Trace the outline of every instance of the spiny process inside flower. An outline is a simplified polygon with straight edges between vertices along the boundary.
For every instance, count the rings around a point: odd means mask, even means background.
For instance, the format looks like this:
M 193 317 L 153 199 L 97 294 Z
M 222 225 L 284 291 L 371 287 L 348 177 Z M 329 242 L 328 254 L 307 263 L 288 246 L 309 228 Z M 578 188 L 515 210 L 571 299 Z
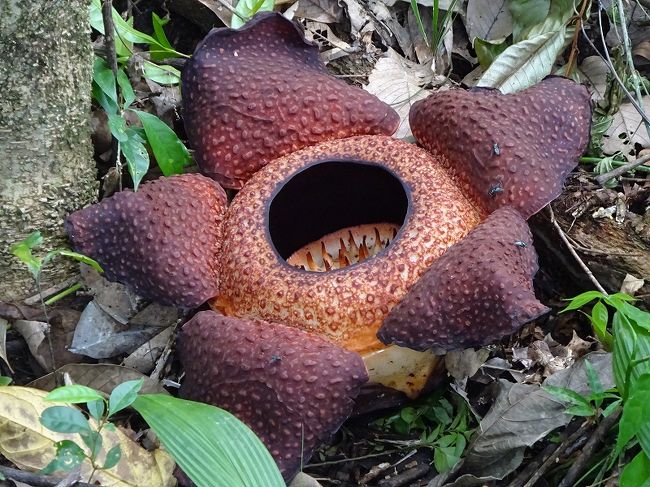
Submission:
M 182 328 L 179 355 L 186 372 L 183 395 L 232 410 L 261 437 L 289 481 L 309 455 L 347 418 L 360 386 L 368 379 L 416 397 L 436 370 L 436 353 L 493 343 L 549 310 L 534 297 L 532 282 L 538 263 L 526 219 L 556 197 L 588 141 L 591 113 L 588 90 L 567 79 L 552 77 L 511 96 L 487 89 L 440 91 L 413 105 L 409 119 L 420 147 L 388 137 L 400 123 L 397 114 L 379 100 L 328 75 L 315 47 L 308 43 L 297 26 L 279 14 L 261 14 L 239 29 L 214 29 L 198 47 L 183 74 L 184 118 L 188 135 L 203 173 L 227 187 L 241 189 L 227 209 L 224 191 L 211 179 L 198 175 L 165 178 L 142 185 L 138 192 L 122 193 L 69 216 L 67 228 L 74 247 L 100 262 L 110 278 L 120 280 L 154 300 L 191 308 L 207 300 L 217 312 L 200 313 Z
M 382 250 L 388 247 L 396 235 L 400 227 L 396 224 L 386 223 L 379 223 L 375 224 L 365 224 L 344 228 L 326 235 L 316 241 L 306 245 L 286 259 L 288 264 L 303 270 L 318 272 L 325 272 L 346 267 L 363 261 L 378 254 Z

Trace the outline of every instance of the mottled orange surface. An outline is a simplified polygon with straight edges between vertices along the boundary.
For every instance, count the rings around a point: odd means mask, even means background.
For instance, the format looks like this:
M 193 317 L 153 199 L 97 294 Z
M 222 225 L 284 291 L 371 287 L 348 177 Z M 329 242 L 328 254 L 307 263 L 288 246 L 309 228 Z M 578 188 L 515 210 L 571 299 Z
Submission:
M 220 262 L 221 283 L 218 297 L 210 303 L 229 315 L 255 317 L 286 324 L 321 334 L 347 349 L 363 353 L 382 347 L 376 336 L 376 331 L 391 308 L 397 304 L 430 264 L 477 225 L 484 216 L 458 189 L 437 160 L 416 146 L 383 135 L 350 138 L 322 143 L 276 160 L 256 173 L 236 197 L 227 211 Z M 266 232 L 266 206 L 277 187 L 303 168 L 319 161 L 360 159 L 381 165 L 393 172 L 410 190 L 410 207 L 403 226 L 390 246 L 376 256 L 353 266 L 324 273 L 307 272 L 290 266 L 277 254 Z

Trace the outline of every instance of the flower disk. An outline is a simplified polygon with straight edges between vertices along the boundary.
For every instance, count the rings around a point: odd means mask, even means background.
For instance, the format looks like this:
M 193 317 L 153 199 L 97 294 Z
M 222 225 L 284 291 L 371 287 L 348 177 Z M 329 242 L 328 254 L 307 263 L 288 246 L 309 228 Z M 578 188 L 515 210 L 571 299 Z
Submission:
M 217 256 L 221 244 L 222 224 L 227 202 L 224 190 L 211 179 L 195 174 L 190 174 L 159 179 L 143 184 L 137 192 L 123 191 L 96 204 L 71 214 L 66 221 L 66 230 L 75 250 L 97 260 L 105 270 L 106 277 L 132 286 L 137 293 L 163 304 L 184 307 L 195 307 L 215 295 L 218 287 Z
M 429 268 L 423 276 L 411 289 L 401 303 L 392 309 L 378 333 L 379 340 L 418 350 L 433 348 L 434 352 L 456 350 L 489 344 L 518 330 L 521 326 L 550 310 L 536 300 L 533 290 L 532 279 L 538 268 L 536 253 L 532 245 L 532 236 L 526 223 L 517 210 L 507 207 L 496 211 L 458 243 L 453 246 Z
M 278 13 L 265 13 L 257 15 L 238 30 L 226 28 L 213 29 L 199 45 L 183 72 L 183 101 L 185 128 L 202 172 L 228 187 L 239 189 L 252 174 L 273 159 L 321 141 L 366 134 L 393 134 L 399 123 L 399 117 L 393 109 L 370 94 L 330 76 L 319 57 L 317 47 L 305 41 L 304 35 L 295 24 Z
M 505 95 L 493 89 L 453 90 L 435 93 L 413 105 L 409 115 L 411 128 L 416 139 L 433 154 L 443 156 L 441 160 L 454 175 L 467 194 L 491 212 L 505 205 L 515 207 L 527 219 L 559 195 L 566 177 L 576 165 L 589 140 L 591 117 L 590 95 L 585 87 L 565 78 L 549 77 L 540 83 L 518 93 Z
M 253 319 L 240 319 L 222 316 L 207 310 L 198 314 L 182 328 L 179 351 L 186 375 L 180 392 L 183 397 L 212 404 L 227 410 L 244 422 L 258 435 L 273 456 L 285 479 L 289 480 L 297 473 L 302 461 L 307 461 L 317 446 L 328 439 L 351 413 L 354 399 L 368 378 L 361 356 L 336 346 L 315 335 L 282 325 Z

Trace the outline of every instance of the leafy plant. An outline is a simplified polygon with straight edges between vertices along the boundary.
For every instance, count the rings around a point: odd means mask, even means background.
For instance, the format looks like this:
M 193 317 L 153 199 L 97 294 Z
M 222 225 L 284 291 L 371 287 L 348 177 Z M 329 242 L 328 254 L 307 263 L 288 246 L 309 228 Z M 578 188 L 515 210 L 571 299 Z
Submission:
M 119 443 L 105 453 L 103 465 L 98 464 L 98 457 L 103 450 L 101 432 L 103 428 L 111 429 L 115 427 L 109 421 L 114 415 L 134 402 L 143 383 L 142 379 L 122 383 L 112 391 L 108 400 L 98 391 L 82 385 L 70 385 L 57 388 L 47 395 L 46 400 L 54 402 L 63 402 L 71 404 L 86 404 L 89 417 L 94 420 L 92 424 L 80 409 L 64 406 L 53 406 L 42 411 L 40 421 L 46 428 L 59 433 L 78 433 L 88 452 L 78 444 L 71 440 L 64 440 L 56 443 L 56 456 L 42 471 L 45 475 L 60 471 L 69 471 L 80 465 L 84 460 L 89 459 L 93 469 L 88 481 L 89 483 L 97 470 L 108 470 L 114 468 L 121 460 L 121 449 Z
M 72 469 L 86 459 L 90 459 L 94 469 L 111 469 L 120 462 L 119 445 L 106 453 L 104 465 L 96 465 L 97 456 L 101 451 L 101 429 L 115 427 L 109 421 L 116 413 L 130 406 L 137 410 L 156 433 L 167 450 L 187 475 L 200 487 L 284 487 L 284 482 L 272 457 L 263 444 L 249 428 L 230 413 L 210 405 L 188 401 L 161 394 L 150 394 L 138 395 L 143 379 L 123 382 L 112 391 L 108 400 L 99 392 L 91 388 L 79 385 L 64 386 L 53 390 L 46 398 L 51 401 L 79 404 L 85 403 L 88 413 L 84 414 L 80 409 L 68 406 L 56 406 L 45 410 L 41 417 L 42 424 L 53 431 L 79 434 L 89 453 L 76 443 L 68 440 L 57 444 L 57 455 L 43 473 Z
M 593 372 L 587 374 L 592 394 L 586 398 L 565 390 L 549 390 L 554 394 L 566 400 L 570 405 L 566 412 L 586 416 L 595 416 L 603 400 L 608 398 L 615 399 L 602 413 L 606 416 L 620 409 L 621 416 L 616 444 L 610 455 L 608 469 L 622 455 L 628 450 L 638 444 L 641 449 L 621 473 L 621 487 L 638 486 L 647 481 L 650 470 L 650 314 L 634 306 L 634 298 L 623 293 L 608 295 L 595 291 L 590 291 L 573 298 L 563 312 L 575 310 L 595 301 L 590 314 L 587 314 L 592 324 L 594 332 L 605 347 L 612 350 L 613 358 L 613 369 L 617 394 L 612 394 L 604 392 Z
M 471 425 L 472 419 L 469 409 L 464 401 L 459 400 L 455 409 L 450 401 L 438 394 L 431 394 L 389 416 L 375 421 L 375 425 L 387 431 L 391 431 L 403 435 L 407 435 L 416 432 L 420 435 L 416 445 L 432 448 L 434 452 L 434 465 L 439 472 L 445 472 L 451 470 L 460 459 L 467 445 L 468 440 L 473 432 Z
M 117 141 L 117 155 L 118 169 L 121 165 L 120 160 L 123 155 L 136 190 L 149 168 L 149 155 L 145 143 L 150 147 L 164 176 L 182 173 L 184 167 L 191 164 L 192 160 L 188 150 L 172 129 L 155 115 L 131 108 L 136 100 L 136 96 L 125 70 L 125 66 L 134 55 L 133 44 L 146 44 L 150 60 L 138 54 L 143 63 L 143 76 L 161 84 L 178 84 L 180 80 L 180 72 L 172 66 L 156 63 L 167 58 L 187 56 L 173 49 L 162 27 L 167 23 L 153 12 L 152 17 L 154 35 L 150 36 L 135 29 L 113 9 L 112 16 L 116 34 L 117 73 L 113 72 L 106 60 L 96 56 L 93 68 L 93 97 L 106 113 L 108 118 L 108 125 L 112 135 Z M 93 0 L 90 7 L 91 26 L 103 34 L 104 28 L 101 11 L 101 0 Z M 124 115 L 127 110 L 136 114 L 143 127 L 129 125 Z
M 439 49 L 447 32 L 451 26 L 456 15 L 455 8 L 457 4 L 457 0 L 452 0 L 446 11 L 441 15 L 442 11 L 439 0 L 433 0 L 433 14 L 431 27 L 432 31 L 431 39 L 429 38 L 422 20 L 417 0 L 411 0 L 411 7 L 420 31 L 426 43 L 435 54 Z
M 231 22 L 231 28 L 237 28 L 241 27 L 257 13 L 265 11 L 273 11 L 275 2 L 272 0 L 238 0 Z

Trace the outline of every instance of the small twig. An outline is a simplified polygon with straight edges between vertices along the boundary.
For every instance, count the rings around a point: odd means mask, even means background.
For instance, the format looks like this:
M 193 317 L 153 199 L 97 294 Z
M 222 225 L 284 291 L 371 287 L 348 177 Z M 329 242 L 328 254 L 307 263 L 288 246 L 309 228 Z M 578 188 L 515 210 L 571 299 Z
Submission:
M 366 459 L 384 456 L 389 455 L 400 452 L 400 449 L 396 449 L 378 453 L 370 454 L 357 457 L 348 458 L 317 463 L 311 463 L 303 467 L 307 469 L 314 467 L 319 467 L 324 466 L 333 465 Z
M 34 473 L 20 470 L 9 467 L 0 466 L 0 472 L 4 474 L 9 479 L 28 484 L 33 487 L 56 487 L 62 479 L 61 477 L 57 477 L 41 475 Z M 83 482 L 77 482 L 73 484 L 76 487 L 96 487 L 98 486 Z
M 619 409 L 602 420 L 595 430 L 590 438 L 585 445 L 580 454 L 560 483 L 558 487 L 570 487 L 575 485 L 575 481 L 587 465 L 592 458 L 603 439 L 607 433 L 618 421 L 621 414 L 621 409 Z
M 571 49 L 567 63 L 566 77 L 571 77 L 571 73 L 575 65 L 578 52 L 578 47 L 577 47 L 580 30 L 582 23 L 582 19 L 584 18 L 587 5 L 591 5 L 591 0 L 582 0 L 581 8 L 576 19 L 576 29 L 575 33 L 573 37 Z
M 608 295 L 607 291 L 606 291 L 594 276 L 591 271 L 578 255 L 574 248 L 568 240 L 566 235 L 558 223 L 556 219 L 551 205 L 548 205 L 549 212 L 551 223 L 552 223 L 561 239 L 567 247 L 574 258 L 598 290 L 605 295 Z
M 59 385 L 59 381 L 56 372 L 57 368 L 54 355 L 53 344 L 51 336 L 52 330 L 51 323 L 47 311 L 47 307 L 44 300 L 41 286 L 40 277 L 40 270 L 39 274 L 36 280 L 37 290 L 39 294 L 42 309 L 45 321 L 47 325 L 47 332 L 45 333 L 49 350 L 52 370 L 55 374 L 55 382 Z
M 604 186 L 608 181 L 612 179 L 620 176 L 629 171 L 650 161 L 650 155 L 646 155 L 635 160 L 613 169 L 606 173 L 600 175 L 595 178 L 599 184 Z

